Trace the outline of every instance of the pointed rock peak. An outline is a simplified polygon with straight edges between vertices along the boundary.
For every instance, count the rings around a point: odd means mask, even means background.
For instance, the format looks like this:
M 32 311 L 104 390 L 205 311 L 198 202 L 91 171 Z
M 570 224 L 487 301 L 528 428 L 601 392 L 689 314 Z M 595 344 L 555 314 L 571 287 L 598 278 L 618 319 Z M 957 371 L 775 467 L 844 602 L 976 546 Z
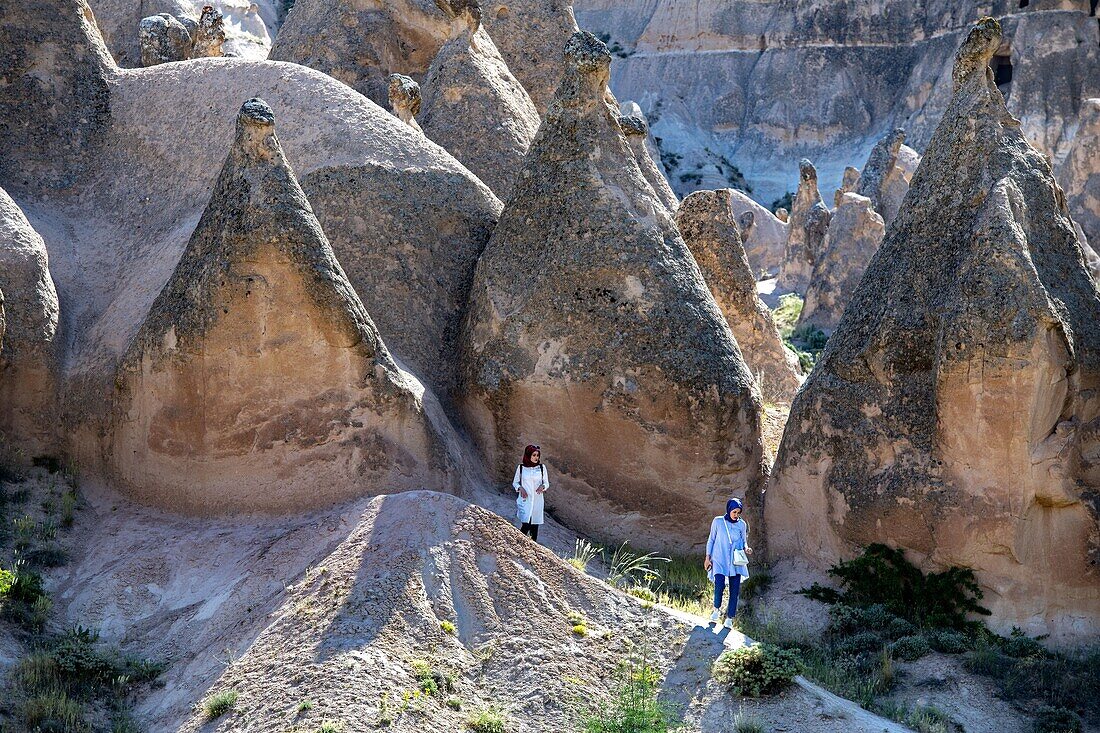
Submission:
M 629 137 L 634 136 L 639 136 L 644 137 L 648 135 L 649 129 L 647 121 L 643 118 L 637 115 L 625 115 L 619 117 L 619 125 L 625 135 Z
M 1001 42 L 1002 36 L 1001 26 L 995 18 L 985 17 L 976 23 L 956 53 L 952 75 L 955 92 L 977 72 L 984 78 L 992 73 L 986 70 Z
M 800 187 L 804 185 L 810 185 L 817 186 L 817 173 L 816 168 L 810 160 L 804 158 L 799 162 L 800 180 Z
M 565 71 L 555 99 L 565 106 L 595 102 L 603 103 L 610 77 L 610 67 L 612 56 L 607 46 L 596 36 L 586 31 L 578 31 L 572 35 L 565 47 Z
M 841 186 L 834 192 L 834 208 L 839 207 L 842 198 L 844 194 L 855 191 L 860 182 L 860 170 L 852 166 L 846 166 L 843 173 Z
M 447 17 L 456 22 L 452 27 L 451 38 L 457 37 L 465 30 L 471 36 L 481 27 L 482 17 L 482 8 L 479 0 L 435 0 L 437 4 Z
M 394 73 L 388 76 L 388 96 L 391 107 L 395 115 L 404 122 L 415 129 L 421 130 L 415 119 L 416 115 L 420 113 L 422 101 L 420 86 L 416 81 L 406 75 Z
M 738 229 L 732 217 L 731 200 L 731 193 L 729 189 L 703 190 L 694 192 L 682 201 L 677 212 L 676 219 L 682 233 L 686 236 L 685 227 L 696 230 L 702 233 L 713 234 L 720 230 L 724 233 Z
M 259 98 L 253 98 L 246 101 L 242 106 L 237 117 L 237 128 L 235 146 L 251 153 L 267 156 L 269 150 L 277 148 L 279 144 L 274 136 L 275 128 L 275 119 L 274 112 L 266 102 Z
M 886 200 L 887 190 L 893 179 L 900 175 L 894 173 L 900 151 L 906 137 L 904 129 L 896 128 L 878 140 L 872 149 L 863 170 L 859 175 L 856 192 L 869 199 L 873 208 L 888 221 L 893 218 L 894 211 L 887 212 Z M 895 205 L 900 202 L 900 196 Z M 903 191 L 901 197 L 905 196 Z

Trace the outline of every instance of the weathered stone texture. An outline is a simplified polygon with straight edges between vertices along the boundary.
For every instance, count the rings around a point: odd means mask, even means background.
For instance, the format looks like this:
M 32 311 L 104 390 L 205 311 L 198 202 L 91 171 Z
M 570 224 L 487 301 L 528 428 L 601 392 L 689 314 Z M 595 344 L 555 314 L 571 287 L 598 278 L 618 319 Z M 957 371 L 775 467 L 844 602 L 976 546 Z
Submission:
M 464 413 L 489 466 L 503 478 L 510 477 L 525 442 L 539 442 L 555 475 L 555 489 L 547 495 L 552 510 L 572 526 L 605 540 L 626 539 L 641 546 L 686 549 L 700 544 L 699 530 L 731 494 L 746 495 L 755 518 L 762 467 L 759 394 L 730 331 L 686 245 L 636 163 L 606 93 L 611 54 L 595 36 L 577 32 L 566 47 L 566 71 L 492 239 L 478 265 L 463 341 Z
M 1007 111 L 987 65 L 1002 41 L 1000 24 L 988 17 L 977 24 L 957 53 L 950 104 L 928 146 L 903 207 L 874 258 L 823 355 L 793 405 L 767 495 L 769 541 L 774 558 L 800 556 L 823 568 L 870 542 L 886 542 L 906 549 L 927 569 L 959 565 L 975 568 L 996 628 L 1022 627 L 1029 634 L 1050 633 L 1057 643 L 1096 635 L 1100 626 L 1100 300 L 1088 276 L 1064 199 L 1044 156 L 1029 145 L 1018 122 Z
M 819 192 L 816 169 L 809 160 L 804 159 L 799 163 L 800 181 L 793 203 L 788 224 L 786 244 L 777 282 L 777 289 L 786 292 L 805 293 L 814 265 L 821 253 L 829 224 L 830 213 Z
M 770 311 L 757 295 L 755 278 L 748 261 L 737 225 L 733 218 L 731 189 L 715 191 L 696 191 L 682 201 L 676 214 L 677 227 L 701 270 L 712 295 L 722 311 L 735 337 L 745 361 L 756 378 L 762 394 L 767 401 L 790 401 L 801 385 L 801 373 L 796 356 L 785 347 L 775 325 Z
M 416 119 L 422 108 L 422 93 L 419 84 L 409 76 L 394 73 L 388 76 L 388 100 L 391 108 L 396 116 L 407 125 L 418 132 L 423 131 Z
M 116 413 L 109 431 L 107 461 L 121 486 L 138 498 L 173 509 L 208 514 L 229 511 L 283 511 L 321 506 L 354 496 L 418 488 L 446 488 L 447 479 L 439 445 L 408 382 L 396 366 L 338 262 L 278 142 L 272 109 L 260 99 L 246 101 L 238 116 L 236 137 L 204 213 L 174 272 L 156 300 L 124 358 L 117 381 Z
M 1100 98 L 1085 100 L 1082 106 L 1079 125 L 1073 138 L 1066 158 L 1057 168 L 1056 176 L 1065 191 L 1070 212 L 1075 221 L 1080 224 L 1090 243 L 1094 245 L 1100 244 Z
M 57 399 L 59 302 L 49 267 L 49 259 L 43 239 L 32 227 L 18 205 L 0 187 L 0 289 L 6 296 L 5 308 L 3 345 L 0 349 L 0 460 L 13 460 L 16 453 L 22 453 L 24 461 L 42 454 L 54 455 L 58 446 Z
M 886 228 L 882 218 L 872 207 L 870 199 L 851 192 L 843 194 L 831 218 L 822 253 L 814 266 L 797 326 L 813 326 L 830 335 L 838 324 L 871 259 L 883 240 Z
M 448 40 L 432 63 L 424 82 L 425 94 L 421 124 L 426 135 L 446 149 L 483 181 L 503 200 L 507 198 L 540 123 L 539 115 L 526 91 L 509 70 L 492 40 L 481 26 L 481 9 L 477 3 L 467 2 L 453 14 Z
M 142 19 L 139 28 L 142 66 L 146 67 L 165 63 L 181 61 L 190 58 L 193 40 L 187 28 L 177 19 L 166 12 Z

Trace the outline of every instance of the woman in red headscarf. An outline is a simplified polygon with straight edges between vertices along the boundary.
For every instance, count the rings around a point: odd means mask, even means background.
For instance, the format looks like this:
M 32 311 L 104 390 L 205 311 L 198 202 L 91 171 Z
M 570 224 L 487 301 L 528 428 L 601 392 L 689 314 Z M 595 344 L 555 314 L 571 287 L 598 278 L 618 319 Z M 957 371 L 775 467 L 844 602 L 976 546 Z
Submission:
M 545 465 L 541 462 L 541 448 L 536 445 L 526 445 L 522 462 L 516 469 L 513 485 L 518 494 L 517 501 L 517 518 L 521 524 L 521 531 L 537 542 L 539 526 L 544 522 L 544 502 L 543 493 L 550 486 Z

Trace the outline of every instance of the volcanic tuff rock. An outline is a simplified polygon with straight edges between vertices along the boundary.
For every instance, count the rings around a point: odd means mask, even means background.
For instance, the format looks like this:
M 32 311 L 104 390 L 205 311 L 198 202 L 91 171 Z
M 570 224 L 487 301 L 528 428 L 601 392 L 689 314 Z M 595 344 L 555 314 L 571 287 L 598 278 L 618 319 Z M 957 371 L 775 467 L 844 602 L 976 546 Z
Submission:
M 845 164 L 863 160 L 883 133 L 898 126 L 907 130 L 911 146 L 923 150 L 951 95 L 950 59 L 975 18 L 991 12 L 999 14 L 1006 33 L 997 60 L 1006 72 L 1010 64 L 1013 80 L 1005 84 L 1010 112 L 1021 119 L 1025 138 L 1059 161 L 1078 119 L 1082 99 L 1100 96 L 1100 47 L 1097 22 L 1085 0 L 1034 1 L 1021 8 L 1019 2 L 976 0 L 879 0 L 875 2 L 776 0 L 746 3 L 739 0 L 574 0 L 575 13 L 582 27 L 609 35 L 622 49 L 610 84 L 616 96 L 640 101 L 664 150 L 690 162 L 716 152 L 734 160 L 761 202 L 774 200 L 795 187 L 789 160 L 807 156 L 817 163 L 824 191 L 838 187 Z
M 421 81 L 448 35 L 449 21 L 433 0 L 395 0 L 384 2 L 351 3 L 328 0 L 297 0 L 279 31 L 270 51 L 269 59 L 294 62 L 323 72 L 347 84 L 381 106 L 387 102 L 387 74 L 399 72 Z
M 729 189 L 732 212 L 741 226 L 742 241 L 751 269 L 756 276 L 764 272 L 774 275 L 779 271 L 785 249 L 787 237 L 787 223 L 744 193 L 735 189 Z
M 647 145 L 649 138 L 649 131 L 648 124 L 644 117 L 632 115 L 622 115 L 619 119 L 619 123 L 633 154 L 636 163 L 657 196 L 666 207 L 670 215 L 674 214 L 678 205 L 679 201 L 661 170 L 655 162 Z
M 193 34 L 193 45 L 190 53 L 193 58 L 216 57 L 223 55 L 223 46 L 226 40 L 226 34 L 223 13 L 209 4 L 202 8 L 195 32 Z
M 555 513 L 588 534 L 606 539 L 627 539 L 639 546 L 687 549 L 703 541 L 698 532 L 732 493 L 749 496 L 748 509 L 755 509 L 761 476 L 760 398 L 731 333 L 678 231 L 637 165 L 606 92 L 611 55 L 596 37 L 579 31 L 566 46 L 566 71 L 489 246 L 478 264 L 463 340 L 464 413 L 488 464 L 503 478 L 511 476 L 524 443 L 539 442 L 555 479 L 547 500 Z
M 726 318 L 748 366 L 756 377 L 765 399 L 790 401 L 801 384 L 801 370 L 794 354 L 784 346 L 769 309 L 757 296 L 756 281 L 746 256 L 731 208 L 731 190 L 723 189 L 716 191 L 696 191 L 683 200 L 676 214 L 677 227 L 701 269 L 712 294 Z
M 80 0 L 37 0 L 31 3 L 0 3 L 0 75 L 10 83 L 0 86 L 0 133 L 9 147 L 0 158 L 0 183 L 15 197 L 50 248 L 52 272 L 69 328 L 63 346 L 63 408 L 72 454 L 92 471 L 96 469 L 119 361 L 176 266 L 206 204 L 233 134 L 233 121 L 242 101 L 258 93 L 280 112 L 280 140 L 344 270 L 394 357 L 442 392 L 455 380 L 457 337 L 477 259 L 494 225 L 502 204 L 486 187 L 446 152 L 346 86 L 318 72 L 291 64 L 221 58 L 121 71 L 113 64 Z M 52 53 L 50 67 L 36 64 L 43 53 Z M 179 130 L 201 130 L 203 134 L 179 135 Z
M 896 216 L 909 186 L 912 170 L 908 175 L 898 161 L 905 138 L 905 131 L 899 128 L 888 134 L 878 141 L 872 150 L 858 180 L 857 193 L 870 199 L 872 207 L 882 218 L 887 227 Z
M 483 0 L 484 24 L 511 71 L 519 80 L 527 91 L 540 115 L 545 114 L 565 69 L 561 51 L 578 28 L 573 12 L 571 0 Z
M 19 450 L 28 457 L 55 453 L 57 445 L 56 407 L 57 403 L 57 339 L 59 316 L 59 302 L 49 267 L 49 260 L 44 240 L 32 227 L 23 212 L 5 191 L 0 187 L 0 289 L 5 295 L 6 323 L 0 330 L 6 332 L 0 352 L 0 451 L 4 460 L 13 460 L 12 452 Z
M 142 67 L 185 60 L 191 57 L 192 38 L 187 28 L 176 18 L 166 13 L 143 18 L 139 30 Z
M 841 200 L 845 193 L 854 192 L 859 184 L 860 178 L 860 171 L 852 166 L 847 166 L 844 170 L 840 187 L 834 193 L 834 208 L 839 207 Z
M 976 25 L 958 51 L 953 71 L 954 95 L 914 177 L 907 198 L 818 363 L 794 403 L 767 494 L 767 521 L 773 559 L 798 555 L 824 567 L 869 542 L 885 542 L 908 549 L 927 570 L 957 564 L 974 568 L 997 628 L 1021 627 L 1029 634 L 1050 633 L 1056 641 L 1100 632 L 1100 300 L 1087 274 L 1064 200 L 1044 156 L 1028 144 L 1017 121 L 1009 114 L 987 64 L 1002 42 L 1000 24 L 986 17 Z
M 816 167 L 808 160 L 804 159 L 799 163 L 800 183 L 793 202 L 787 229 L 787 238 L 777 283 L 777 289 L 787 292 L 805 293 L 814 265 L 822 250 L 829 223 L 830 213 L 822 198 L 818 188 Z
M 422 107 L 422 98 L 420 86 L 416 81 L 409 77 L 401 74 L 391 74 L 388 78 L 388 100 L 395 115 L 403 122 L 416 131 L 423 132 L 415 117 L 419 114 Z
M 452 17 L 449 39 L 432 63 L 424 82 L 425 93 L 421 125 L 427 136 L 444 147 L 492 189 L 502 200 L 506 199 L 540 123 L 539 115 L 527 93 L 509 70 L 489 35 L 481 26 L 481 7 L 473 0 L 453 0 L 440 4 Z
M 1065 190 L 1068 206 L 1075 221 L 1080 224 L 1091 244 L 1100 246 L 1100 161 L 1100 97 L 1083 101 L 1080 119 L 1080 124 L 1073 138 L 1068 155 L 1058 167 L 1056 177 Z
M 885 235 L 885 225 L 882 218 L 872 207 L 870 199 L 854 193 L 844 193 L 832 215 L 822 252 L 814 266 L 797 326 L 813 326 L 830 335 L 838 324 L 846 306 L 856 289 L 872 257 L 879 247 Z
M 275 115 L 265 102 L 254 98 L 243 105 L 237 119 L 237 134 L 207 207 L 180 260 L 128 350 L 117 380 L 116 415 L 109 438 L 108 459 L 121 485 L 144 501 L 191 512 L 286 510 L 314 507 L 358 495 L 446 485 L 446 476 L 433 469 L 442 453 L 427 423 L 413 383 L 398 370 L 333 253 L 285 157 L 274 130 Z

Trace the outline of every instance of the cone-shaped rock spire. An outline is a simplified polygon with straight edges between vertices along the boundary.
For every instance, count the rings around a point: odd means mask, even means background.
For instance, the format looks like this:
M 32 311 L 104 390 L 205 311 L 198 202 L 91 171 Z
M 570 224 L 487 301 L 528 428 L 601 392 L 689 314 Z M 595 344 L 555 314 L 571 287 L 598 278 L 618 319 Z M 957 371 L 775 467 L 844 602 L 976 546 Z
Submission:
M 408 375 L 399 371 L 340 266 L 278 142 L 272 109 L 260 99 L 251 99 L 239 111 L 235 140 L 201 219 L 183 255 L 129 349 L 119 374 L 116 416 L 109 440 L 110 462 L 119 480 L 137 497 L 167 507 L 202 513 L 238 510 L 289 510 L 366 494 L 447 485 L 434 437 Z
M 30 456 L 55 453 L 58 447 L 57 420 L 57 374 L 56 341 L 59 319 L 59 303 L 43 238 L 32 228 L 23 212 L 4 190 L 0 188 L 0 288 L 6 295 L 6 334 L 0 356 L 0 460 L 14 460 L 14 451 Z
M 481 7 L 476 0 L 440 0 L 440 6 L 453 18 L 449 38 L 432 63 L 424 83 L 425 94 L 421 124 L 426 135 L 446 149 L 483 181 L 503 200 L 507 198 L 540 123 L 539 115 L 526 91 L 511 73 L 489 35 L 481 26 Z
M 578 31 L 566 46 L 565 73 L 497 228 L 478 265 L 464 335 L 464 411 L 490 466 L 510 480 L 525 443 L 538 442 L 555 476 L 553 493 L 547 495 L 552 510 L 572 525 L 603 539 L 626 539 L 648 547 L 687 548 L 702 542 L 698 534 L 730 494 L 749 495 L 749 508 L 756 506 L 762 459 L 758 392 L 730 331 L 686 245 L 636 163 L 606 92 L 612 54 L 594 35 Z
M 903 204 L 816 367 L 794 403 L 766 497 L 769 538 L 775 559 L 796 555 L 823 567 L 871 542 L 885 542 L 909 550 L 929 569 L 962 564 L 974 569 L 997 628 L 1023 627 L 1030 634 L 1051 633 L 1056 640 L 1100 632 L 1100 463 L 1100 300 L 1090 281 L 1063 196 L 1043 155 L 1031 148 L 1007 109 L 987 65 L 1001 41 L 1000 24 L 988 17 L 977 23 L 956 55 L 953 97 L 928 147 Z
M 737 225 L 733 219 L 730 188 L 714 191 L 696 191 L 682 201 L 676 215 L 677 226 L 702 271 L 711 292 L 726 318 L 748 366 L 756 377 L 765 399 L 790 401 L 801 384 L 801 372 L 795 355 L 783 345 L 770 311 L 757 295 L 756 280 L 750 268 Z
M 646 145 L 649 133 L 649 126 L 645 118 L 640 115 L 624 115 L 619 118 L 620 125 L 633 153 L 635 160 L 647 181 L 651 186 L 659 199 L 664 203 L 669 213 L 674 214 L 679 204 L 679 200 L 671 188 L 665 176 L 657 166 Z
M 816 167 L 809 160 L 804 159 L 799 163 L 800 181 L 791 209 L 784 255 L 776 285 L 779 291 L 805 293 L 814 264 L 821 253 L 829 223 L 830 213 L 819 192 Z

